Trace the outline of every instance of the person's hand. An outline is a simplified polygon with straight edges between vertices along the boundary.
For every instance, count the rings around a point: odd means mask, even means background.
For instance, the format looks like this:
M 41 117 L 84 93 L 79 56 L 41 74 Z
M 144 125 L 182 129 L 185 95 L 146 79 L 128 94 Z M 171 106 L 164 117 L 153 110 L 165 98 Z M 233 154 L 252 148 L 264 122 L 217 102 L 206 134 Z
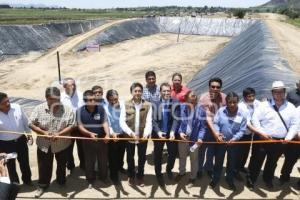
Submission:
M 32 136 L 33 135 L 26 135 L 27 139 L 27 144 L 29 145 L 33 145 L 34 141 L 34 140 Z
M 232 139 L 228 141 L 227 145 L 233 145 L 233 143 L 237 140 L 234 139 Z
M 170 134 L 169 140 L 171 141 L 175 140 L 175 138 L 174 134 Z
M 202 139 L 198 139 L 197 142 L 197 143 L 199 146 L 203 143 Z
M 142 142 L 147 142 L 147 141 L 149 137 L 147 134 L 146 136 L 144 136 L 140 139 L 142 139 Z
M 33 139 L 32 135 L 26 135 L 27 140 L 33 140 Z
M 224 135 L 221 133 L 216 133 L 216 138 L 215 138 L 217 142 L 224 142 Z
M 260 136 L 261 139 L 266 140 L 272 140 L 272 137 L 271 136 L 267 134 L 261 133 Z
M 98 139 L 97 134 L 93 133 L 91 133 L 90 136 L 91 139 L 92 137 L 93 141 L 97 141 L 97 137 Z
M 52 135 L 51 138 L 52 141 L 55 141 L 59 138 L 55 135 Z
M 113 132 L 112 137 L 114 140 L 112 141 L 117 142 L 118 140 L 118 136 L 115 132 L 114 134 Z
M 187 137 L 186 139 L 187 135 L 184 133 L 180 133 L 180 138 L 183 140 L 187 140 Z
M 140 138 L 138 137 L 137 137 L 135 133 L 131 133 L 130 136 L 132 138 L 134 139 L 132 140 L 138 140 Z
M 110 139 L 109 135 L 105 135 L 104 139 L 104 143 L 108 144 L 107 143 L 111 140 L 108 139 Z
M 166 135 L 166 133 L 159 131 L 158 134 L 159 139 L 165 139 L 167 138 L 163 135 Z
M 292 140 L 287 139 L 283 139 L 285 140 L 282 140 L 282 144 L 287 144 Z
M 0 160 L 0 177 L 8 177 L 8 171 L 5 165 L 5 158 L 3 157 L 4 158 Z

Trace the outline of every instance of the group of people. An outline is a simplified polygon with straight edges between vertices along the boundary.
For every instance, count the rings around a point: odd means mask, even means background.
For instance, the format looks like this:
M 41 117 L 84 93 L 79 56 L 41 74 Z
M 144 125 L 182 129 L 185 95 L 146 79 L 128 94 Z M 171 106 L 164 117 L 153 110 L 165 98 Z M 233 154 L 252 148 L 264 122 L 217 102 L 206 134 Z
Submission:
M 235 190 L 235 179 L 242 179 L 241 173 L 245 173 L 248 187 L 253 190 L 263 164 L 266 159 L 263 171 L 263 180 L 268 188 L 272 189 L 275 170 L 280 156 L 284 153 L 285 159 L 281 170 L 280 183 L 284 184 L 289 181 L 291 172 L 300 155 L 300 145 L 289 141 L 300 141 L 300 81 L 296 88 L 286 95 L 287 91 L 283 81 L 274 81 L 271 89 L 272 97 L 264 101 L 256 100 L 256 91 L 250 87 L 244 89 L 242 99 L 234 92 L 222 93 L 222 80 L 217 77 L 209 79 L 208 91 L 199 97 L 195 92 L 182 85 L 182 74 L 174 73 L 172 77 L 172 84 L 164 83 L 157 85 L 155 72 L 149 70 L 145 75 L 146 83 L 145 88 L 141 83 L 135 82 L 130 86 L 130 92 L 133 97 L 126 101 L 121 101 L 117 91 L 113 89 L 106 91 L 106 98 L 103 97 L 103 87 L 95 86 L 83 93 L 79 92 L 73 78 L 66 78 L 63 83 L 64 91 L 62 95 L 58 87 L 48 87 L 45 92 L 46 102 L 35 107 L 28 119 L 19 105 L 9 102 L 8 96 L 0 91 L 0 152 L 8 153 L 16 152 L 22 175 L 23 184 L 32 185 L 27 142 L 32 137 L 13 132 L 29 133 L 31 128 L 37 135 L 37 155 L 39 176 L 38 181 L 38 187 L 35 197 L 40 197 L 49 186 L 51 181 L 53 162 L 54 156 L 57 163 L 56 180 L 59 185 L 66 185 L 66 167 L 72 172 L 75 167 L 73 153 L 75 141 L 81 168 L 85 171 L 88 188 L 92 188 L 97 176 L 106 184 L 110 178 L 115 185 L 120 184 L 119 173 L 127 174 L 129 185 L 144 186 L 144 171 L 148 139 L 152 139 L 154 143 L 153 156 L 157 181 L 161 188 L 165 186 L 162 164 L 163 150 L 166 143 L 167 157 L 166 174 L 168 179 L 178 181 L 187 174 L 186 165 L 187 156 L 190 156 L 190 170 L 189 185 L 193 186 L 197 178 L 201 178 L 206 171 L 211 179 L 210 187 L 215 188 L 220 181 L 226 152 L 227 152 L 226 181 L 230 189 Z M 16 169 L 15 159 L 9 159 L 7 165 L 10 181 L 16 183 L 20 183 Z M 179 174 L 173 178 L 173 169 L 177 156 L 179 160 Z M 137 148 L 138 161 L 137 172 L 135 165 L 135 152 Z M 253 142 L 249 165 L 245 168 Z M 126 151 L 127 171 L 124 167 L 124 157 Z M 235 144 L 239 141 L 250 141 L 243 144 Z M 68 139 L 67 136 L 74 136 L 78 139 Z M 83 140 L 78 137 L 90 138 Z M 254 142 L 262 140 L 266 142 Z

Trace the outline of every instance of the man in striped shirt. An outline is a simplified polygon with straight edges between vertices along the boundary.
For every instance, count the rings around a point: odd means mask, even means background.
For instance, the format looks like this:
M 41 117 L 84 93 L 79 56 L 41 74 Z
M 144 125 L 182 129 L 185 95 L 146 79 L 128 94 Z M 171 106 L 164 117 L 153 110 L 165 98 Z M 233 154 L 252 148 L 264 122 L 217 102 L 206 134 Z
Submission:
M 56 87 L 48 87 L 45 92 L 46 102 L 37 106 L 33 111 L 29 119 L 29 126 L 32 130 L 38 134 L 37 140 L 36 142 L 38 147 L 37 150 L 37 156 L 39 173 L 38 188 L 35 197 L 38 198 L 43 194 L 45 189 L 49 186 L 51 180 L 53 164 L 53 159 L 54 155 L 57 162 L 56 179 L 59 185 L 64 185 L 66 181 L 66 165 L 67 161 L 68 149 L 72 141 L 68 139 L 61 139 L 56 136 L 70 136 L 70 133 L 74 125 L 75 117 L 74 113 L 71 108 L 63 105 L 60 101 L 60 90 Z

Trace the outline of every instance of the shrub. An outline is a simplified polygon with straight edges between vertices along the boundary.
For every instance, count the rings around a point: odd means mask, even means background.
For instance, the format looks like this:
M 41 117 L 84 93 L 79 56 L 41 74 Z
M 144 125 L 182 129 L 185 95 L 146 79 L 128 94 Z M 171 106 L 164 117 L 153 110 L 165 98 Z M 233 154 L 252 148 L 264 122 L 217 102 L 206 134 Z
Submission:
M 240 19 L 243 19 L 246 13 L 246 11 L 241 9 L 237 9 L 233 11 L 233 16 L 234 16 Z

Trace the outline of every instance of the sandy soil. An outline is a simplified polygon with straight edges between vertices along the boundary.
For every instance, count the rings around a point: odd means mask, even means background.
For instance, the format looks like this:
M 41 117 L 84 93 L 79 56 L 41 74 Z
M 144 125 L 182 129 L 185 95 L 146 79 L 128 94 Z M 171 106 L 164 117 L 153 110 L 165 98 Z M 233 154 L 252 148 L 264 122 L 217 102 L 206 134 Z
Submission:
M 289 185 L 279 186 L 278 176 L 280 175 L 280 171 L 283 161 L 283 157 L 279 160 L 276 172 L 276 177 L 274 181 L 275 187 L 273 191 L 267 190 L 260 175 L 257 186 L 254 191 L 249 191 L 244 182 L 236 181 L 237 190 L 233 192 L 229 190 L 223 174 L 221 179 L 220 186 L 213 190 L 208 186 L 210 180 L 206 174 L 200 179 L 197 180 L 194 187 L 187 187 L 189 173 L 179 182 L 171 181 L 165 175 L 166 188 L 164 189 L 158 186 L 157 183 L 154 170 L 154 163 L 152 154 L 153 148 L 153 143 L 149 142 L 147 150 L 147 160 L 145 168 L 145 187 L 132 187 L 128 185 L 127 179 L 127 175 L 121 175 L 121 187 L 116 187 L 111 184 L 103 184 L 101 181 L 97 180 L 93 189 L 88 189 L 84 173 L 80 168 L 76 168 L 73 174 L 68 173 L 66 186 L 60 187 L 55 181 L 55 172 L 56 166 L 54 163 L 53 181 L 48 190 L 44 194 L 40 199 L 78 199 L 82 200 L 103 199 L 113 198 L 132 199 L 146 199 L 150 198 L 165 199 L 175 199 L 173 198 L 189 199 L 193 198 L 200 199 L 270 199 L 292 199 L 297 200 L 300 198 L 299 193 L 295 187 L 299 173 L 295 167 Z M 37 171 L 36 146 L 34 145 L 30 147 L 30 156 L 31 168 L 33 175 L 34 184 L 37 184 Z M 35 187 L 33 186 L 23 186 L 19 194 L 17 199 L 34 199 Z M 178 166 L 179 162 L 177 158 L 175 163 L 174 172 L 175 177 L 178 172 Z M 162 171 L 165 172 L 166 164 L 166 156 L 164 153 Z M 190 171 L 189 158 L 187 160 L 187 172 Z M 300 162 L 295 166 L 299 166 Z M 79 164 L 76 158 L 77 165 Z M 225 169 L 223 169 L 224 174 Z
M 179 44 L 176 40 L 177 35 L 167 34 L 158 34 L 151 36 L 124 42 L 115 45 L 101 48 L 101 52 L 68 53 L 71 48 L 89 36 L 82 36 L 71 38 L 59 48 L 63 53 L 61 57 L 62 73 L 64 77 L 76 77 L 80 90 L 86 90 L 96 83 L 102 85 L 105 89 L 114 88 L 118 90 L 123 98 L 127 98 L 130 85 L 132 81 L 139 81 L 144 83 L 144 72 L 151 69 L 156 71 L 158 82 L 170 81 L 170 77 L 173 72 L 181 72 L 184 77 L 184 83 L 188 82 L 196 71 L 201 69 L 213 55 L 227 43 L 231 38 L 199 36 L 181 36 Z M 242 182 L 236 182 L 239 189 L 235 192 L 231 192 L 223 179 L 218 189 L 212 191 L 208 186 L 209 180 L 206 175 L 196 182 L 196 186 L 191 188 L 186 187 L 188 175 L 179 183 L 171 182 L 166 179 L 167 188 L 163 189 L 157 186 L 154 174 L 153 158 L 151 154 L 154 145 L 150 141 L 147 152 L 146 176 L 145 178 L 146 184 L 145 188 L 127 186 L 126 176 L 122 176 L 122 186 L 117 188 L 110 184 L 105 185 L 99 181 L 95 184 L 95 189 L 88 190 L 83 171 L 77 168 L 73 174 L 68 176 L 67 185 L 61 189 L 54 181 L 48 191 L 43 195 L 41 199 L 75 199 L 126 198 L 130 199 L 161 198 L 179 198 L 240 199 L 299 199 L 299 192 L 294 188 L 300 174 L 295 167 L 290 184 L 280 188 L 276 177 L 275 182 L 275 187 L 273 191 L 266 190 L 260 176 L 257 189 L 251 193 Z M 30 98 L 43 99 L 45 86 L 57 85 L 57 67 L 55 54 L 56 48 L 44 55 L 32 53 L 21 58 L 0 63 L 0 78 L 1 90 L 6 92 L 11 96 L 18 96 Z M 30 159 L 34 182 L 36 183 L 37 175 L 36 146 L 32 145 L 30 149 Z M 23 186 L 18 199 L 33 199 L 35 187 Z M 282 157 L 276 169 L 276 176 L 279 176 L 282 163 Z M 178 159 L 173 172 L 178 173 Z M 165 170 L 165 158 L 162 170 Z M 189 171 L 189 163 L 186 170 Z M 55 172 L 52 177 L 55 179 Z
M 299 74 L 300 72 L 300 28 L 285 22 L 286 18 L 286 16 L 281 15 L 277 14 L 263 13 L 258 16 L 265 21 L 271 32 L 274 38 L 277 42 L 280 48 L 280 52 L 283 57 L 288 61 L 290 66 L 293 70 Z
M 102 85 L 105 89 L 109 89 L 113 88 L 118 90 L 122 96 L 127 97 L 130 84 L 134 81 L 139 81 L 144 83 L 144 73 L 151 69 L 157 72 L 157 78 L 159 83 L 169 81 L 172 73 L 177 72 L 183 72 L 184 82 L 188 82 L 192 77 L 194 73 L 201 69 L 218 49 L 221 49 L 231 38 L 221 37 L 193 36 L 181 35 L 178 44 L 176 41 L 178 35 L 166 34 L 160 34 L 123 42 L 112 46 L 102 47 L 100 52 L 64 53 L 78 42 L 76 38 L 59 47 L 58 49 L 63 49 L 64 54 L 60 55 L 62 74 L 63 77 L 73 77 L 77 79 L 78 85 L 81 90 L 89 89 L 96 84 Z M 44 91 L 45 87 L 52 85 L 57 85 L 57 62 L 54 50 L 39 58 L 37 54 L 33 54 L 14 60 L 8 61 L 1 63 L 0 70 L 0 76 L 2 76 L 0 82 L 2 90 L 7 92 L 11 96 L 19 96 L 37 99 L 43 99 Z

